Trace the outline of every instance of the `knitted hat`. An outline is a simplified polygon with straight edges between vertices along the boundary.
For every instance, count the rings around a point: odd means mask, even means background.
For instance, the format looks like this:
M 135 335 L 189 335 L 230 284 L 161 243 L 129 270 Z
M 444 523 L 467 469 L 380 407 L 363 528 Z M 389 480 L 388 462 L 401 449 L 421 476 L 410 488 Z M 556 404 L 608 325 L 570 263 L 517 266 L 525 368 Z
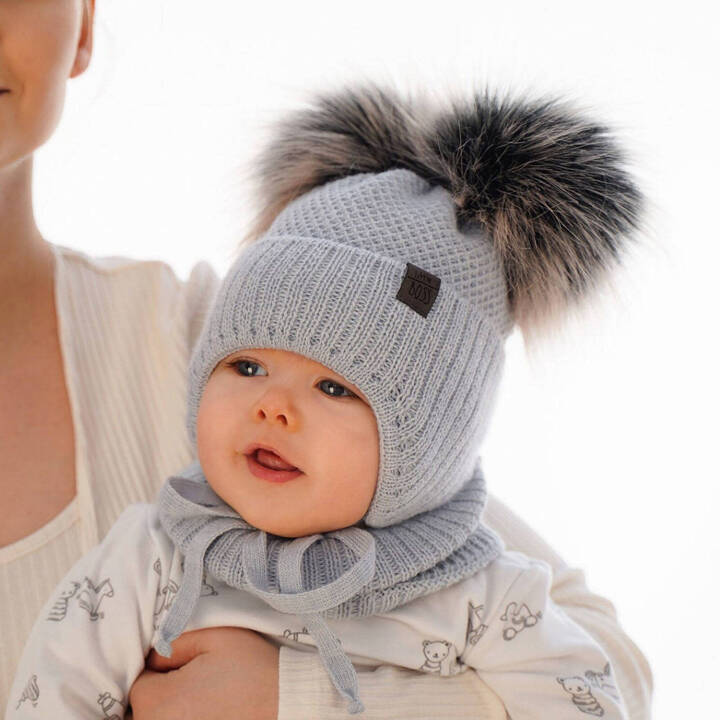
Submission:
M 292 114 L 278 126 L 259 163 L 263 204 L 255 234 L 260 236 L 241 253 L 223 281 L 192 358 L 190 370 L 188 428 L 195 442 L 197 409 L 206 382 L 219 360 L 240 349 L 271 348 L 293 351 L 325 365 L 362 390 L 376 415 L 380 443 L 380 463 L 376 491 L 363 521 L 370 527 L 386 527 L 445 504 L 469 477 L 492 412 L 504 364 L 504 342 L 516 322 L 524 330 L 556 317 L 595 287 L 618 259 L 632 230 L 637 228 L 643 198 L 621 166 L 622 154 L 606 128 L 584 118 L 560 101 L 500 100 L 487 94 L 437 110 L 422 109 L 388 91 L 369 85 L 319 97 L 312 108 Z

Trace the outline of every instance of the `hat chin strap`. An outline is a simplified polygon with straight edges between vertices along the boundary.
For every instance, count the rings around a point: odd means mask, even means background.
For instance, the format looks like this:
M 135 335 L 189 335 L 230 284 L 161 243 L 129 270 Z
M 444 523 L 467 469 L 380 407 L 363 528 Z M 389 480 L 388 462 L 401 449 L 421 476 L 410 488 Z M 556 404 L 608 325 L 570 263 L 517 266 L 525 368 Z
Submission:
M 243 561 L 247 591 L 259 597 L 279 612 L 299 615 L 315 641 L 321 659 L 336 689 L 349 701 L 348 710 L 350 714 L 363 713 L 364 707 L 358 696 L 358 684 L 355 669 L 341 646 L 340 641 L 319 614 L 323 611 L 338 606 L 356 594 L 373 579 L 375 572 L 375 538 L 368 532 L 355 526 L 325 534 L 338 539 L 348 546 L 358 559 L 347 571 L 333 581 L 317 588 L 305 591 L 302 584 L 302 558 L 309 547 L 324 536 L 319 534 L 298 538 L 282 546 L 278 558 L 278 580 L 280 592 L 273 592 L 269 589 L 267 559 L 267 534 L 264 530 L 250 533 L 242 547 Z M 205 556 L 210 545 L 229 529 L 225 522 L 207 524 L 193 539 L 185 561 L 185 572 L 179 591 L 159 631 L 160 638 L 155 646 L 159 654 L 168 657 L 172 654 L 170 643 L 182 633 L 194 610 L 200 595 Z
M 330 583 L 307 591 L 303 591 L 301 567 L 303 555 L 314 542 L 323 539 L 323 535 L 317 534 L 299 538 L 282 546 L 278 558 L 278 578 L 281 594 L 270 592 L 267 579 L 267 533 L 257 532 L 243 547 L 243 556 L 247 582 L 252 592 L 278 611 L 300 615 L 316 643 L 320 657 L 335 687 L 349 702 L 348 709 L 351 715 L 362 712 L 364 707 L 358 696 L 358 685 L 356 672 L 350 660 L 342 649 L 340 641 L 318 613 L 337 606 L 352 597 L 373 579 L 375 571 L 375 538 L 368 532 L 354 526 L 340 531 L 328 532 L 327 536 L 337 538 L 349 547 L 358 559 L 347 571 Z

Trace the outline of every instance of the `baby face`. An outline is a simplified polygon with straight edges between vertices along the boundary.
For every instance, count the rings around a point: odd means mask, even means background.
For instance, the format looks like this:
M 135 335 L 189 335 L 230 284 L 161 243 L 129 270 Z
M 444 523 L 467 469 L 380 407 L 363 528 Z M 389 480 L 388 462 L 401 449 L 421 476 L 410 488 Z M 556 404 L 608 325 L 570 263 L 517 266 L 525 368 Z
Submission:
M 290 351 L 271 349 L 251 349 L 236 352 L 222 360 L 213 371 L 204 389 L 197 415 L 197 435 L 198 457 L 208 482 L 217 494 L 251 524 L 269 533 L 286 537 L 299 537 L 353 526 L 365 515 L 374 494 L 379 466 L 379 443 L 376 419 L 371 407 L 359 389 L 320 363 Z M 269 446 L 299 471 L 296 475 L 266 472 L 258 468 L 259 463 L 273 463 L 273 458 L 263 453 L 246 455 L 246 450 L 253 444 Z M 292 478 L 276 483 L 268 477 L 283 478 Z

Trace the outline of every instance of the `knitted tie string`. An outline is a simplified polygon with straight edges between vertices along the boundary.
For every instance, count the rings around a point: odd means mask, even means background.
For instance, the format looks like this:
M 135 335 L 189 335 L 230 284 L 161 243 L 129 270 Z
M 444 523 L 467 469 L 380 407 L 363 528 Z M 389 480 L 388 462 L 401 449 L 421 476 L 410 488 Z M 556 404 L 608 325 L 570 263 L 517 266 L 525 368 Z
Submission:
M 245 576 L 249 591 L 280 612 L 299 615 L 315 640 L 320 657 L 335 687 L 349 702 L 348 709 L 351 715 L 362 712 L 364 707 L 358 696 L 358 684 L 354 667 L 341 647 L 340 641 L 320 616 L 319 612 L 338 606 L 354 595 L 372 580 L 375 572 L 375 540 L 371 534 L 359 528 L 348 528 L 326 534 L 345 543 L 359 559 L 345 572 L 333 581 L 315 589 L 303 591 L 302 574 L 302 557 L 313 543 L 324 538 L 319 534 L 299 538 L 282 546 L 278 559 L 278 578 L 280 593 L 270 591 L 268 580 L 267 557 L 267 534 L 263 531 L 248 533 L 243 549 Z M 234 529 L 232 521 L 216 518 L 197 532 L 186 554 L 183 579 L 174 601 L 159 630 L 159 638 L 155 645 L 157 652 L 166 657 L 171 657 L 171 643 L 182 633 L 194 611 L 200 596 L 206 553 L 211 544 L 222 535 Z
M 234 529 L 235 523 L 229 519 L 217 518 L 200 529 L 192 540 L 185 558 L 183 578 L 176 596 L 159 630 L 159 639 L 155 644 L 155 648 L 159 654 L 165 657 L 171 657 L 171 643 L 183 632 L 193 613 L 201 593 L 205 556 L 209 547 L 218 537 Z
M 257 533 L 245 544 L 243 558 L 247 581 L 253 592 L 279 611 L 299 615 L 315 641 L 321 660 L 337 690 L 349 701 L 348 710 L 350 714 L 363 713 L 364 707 L 358 696 L 358 685 L 356 672 L 350 660 L 342 649 L 340 641 L 320 616 L 321 611 L 337 606 L 354 595 L 373 579 L 375 571 L 375 538 L 365 530 L 352 527 L 326 534 L 342 541 L 359 557 L 358 561 L 337 579 L 313 590 L 303 592 L 302 571 L 302 557 L 309 547 L 324 536 L 318 534 L 299 538 L 282 546 L 278 559 L 278 580 L 281 594 L 270 592 L 267 580 L 267 564 L 266 533 Z

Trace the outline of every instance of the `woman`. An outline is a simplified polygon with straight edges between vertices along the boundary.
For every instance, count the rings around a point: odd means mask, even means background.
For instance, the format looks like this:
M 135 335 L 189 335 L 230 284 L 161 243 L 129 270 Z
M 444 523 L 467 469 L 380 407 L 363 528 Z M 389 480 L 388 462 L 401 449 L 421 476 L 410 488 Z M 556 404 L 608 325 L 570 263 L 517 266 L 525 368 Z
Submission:
M 5 510 L 0 530 L 0 702 L 4 707 L 14 669 L 33 620 L 52 589 L 76 559 L 99 541 L 128 503 L 152 500 L 164 478 L 192 460 L 184 426 L 186 369 L 191 349 L 218 281 L 208 264 L 198 263 L 185 284 L 163 263 L 117 259 L 98 259 L 46 242 L 34 221 L 31 187 L 34 151 L 50 137 L 61 115 L 67 79 L 81 74 L 90 64 L 95 0 L 4 0 L 0 5 L 0 284 L 0 331 L 3 337 L 0 368 L 0 484 Z M 172 661 L 150 654 L 147 671 L 137 679 L 129 697 L 136 720 L 178 717 L 275 719 L 345 717 L 346 713 L 315 654 L 277 647 L 253 632 L 240 629 L 215 628 L 188 633 L 174 642 Z M 631 718 L 649 718 L 650 672 L 642 655 L 619 627 L 611 603 L 588 592 L 582 572 L 568 568 L 539 537 L 492 497 L 484 519 L 500 533 L 509 547 L 546 560 L 556 569 L 552 597 L 602 645 L 612 660 Z M 357 673 L 368 718 L 469 717 L 505 717 L 501 703 L 473 673 L 443 678 L 390 667 Z

